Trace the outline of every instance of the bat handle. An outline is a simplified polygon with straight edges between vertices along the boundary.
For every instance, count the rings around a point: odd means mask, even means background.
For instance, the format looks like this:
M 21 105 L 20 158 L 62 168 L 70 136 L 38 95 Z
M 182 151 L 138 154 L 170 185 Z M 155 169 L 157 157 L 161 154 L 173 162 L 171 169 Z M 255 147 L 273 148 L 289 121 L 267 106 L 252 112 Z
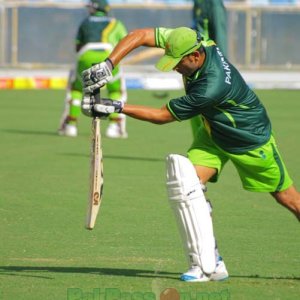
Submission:
M 93 93 L 92 93 L 95 98 L 95 100 L 96 104 L 100 104 L 101 100 L 100 93 L 100 88 L 98 88 L 94 90 Z

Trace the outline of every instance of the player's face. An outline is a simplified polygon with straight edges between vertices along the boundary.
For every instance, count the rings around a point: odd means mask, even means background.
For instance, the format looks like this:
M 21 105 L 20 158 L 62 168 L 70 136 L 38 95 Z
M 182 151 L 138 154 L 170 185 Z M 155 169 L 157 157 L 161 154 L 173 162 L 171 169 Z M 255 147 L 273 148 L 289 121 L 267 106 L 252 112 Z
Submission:
M 196 64 L 195 63 L 195 59 L 193 54 L 189 54 L 189 55 L 184 56 L 179 63 L 175 66 L 173 70 L 185 76 L 189 76 L 192 75 L 197 68 Z

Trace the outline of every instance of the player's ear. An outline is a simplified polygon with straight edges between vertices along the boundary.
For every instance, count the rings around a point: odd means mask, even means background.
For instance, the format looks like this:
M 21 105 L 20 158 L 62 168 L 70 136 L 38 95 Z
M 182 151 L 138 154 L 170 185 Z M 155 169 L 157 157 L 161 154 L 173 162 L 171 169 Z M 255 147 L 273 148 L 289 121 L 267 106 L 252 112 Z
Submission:
M 193 54 L 195 58 L 199 58 L 200 56 L 200 55 L 199 51 L 195 51 L 194 53 L 193 51 Z
M 192 57 L 194 61 L 194 62 L 198 62 L 200 58 L 201 55 L 200 54 L 198 51 L 194 51 L 196 52 L 191 53 L 190 57 Z

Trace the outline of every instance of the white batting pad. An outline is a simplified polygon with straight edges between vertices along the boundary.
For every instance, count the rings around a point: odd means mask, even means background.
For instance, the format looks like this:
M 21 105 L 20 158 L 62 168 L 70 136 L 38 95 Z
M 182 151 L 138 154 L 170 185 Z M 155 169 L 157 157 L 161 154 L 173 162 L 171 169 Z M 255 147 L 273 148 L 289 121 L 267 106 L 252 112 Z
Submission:
M 213 273 L 216 267 L 215 250 L 215 242 L 211 217 L 202 188 L 194 167 L 190 161 L 186 157 L 175 154 L 171 154 L 166 157 L 167 163 L 167 187 L 170 204 L 174 212 L 186 251 L 189 260 L 192 266 L 200 266 L 204 273 L 209 274 Z

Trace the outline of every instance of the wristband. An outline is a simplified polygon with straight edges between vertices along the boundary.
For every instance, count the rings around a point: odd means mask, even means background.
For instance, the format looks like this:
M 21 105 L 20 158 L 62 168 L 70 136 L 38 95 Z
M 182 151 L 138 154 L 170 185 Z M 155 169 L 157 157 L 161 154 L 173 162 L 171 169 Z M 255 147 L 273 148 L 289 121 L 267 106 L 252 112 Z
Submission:
M 112 62 L 108 57 L 106 60 L 105 58 L 105 62 L 110 70 L 111 72 L 114 68 L 114 66 Z

